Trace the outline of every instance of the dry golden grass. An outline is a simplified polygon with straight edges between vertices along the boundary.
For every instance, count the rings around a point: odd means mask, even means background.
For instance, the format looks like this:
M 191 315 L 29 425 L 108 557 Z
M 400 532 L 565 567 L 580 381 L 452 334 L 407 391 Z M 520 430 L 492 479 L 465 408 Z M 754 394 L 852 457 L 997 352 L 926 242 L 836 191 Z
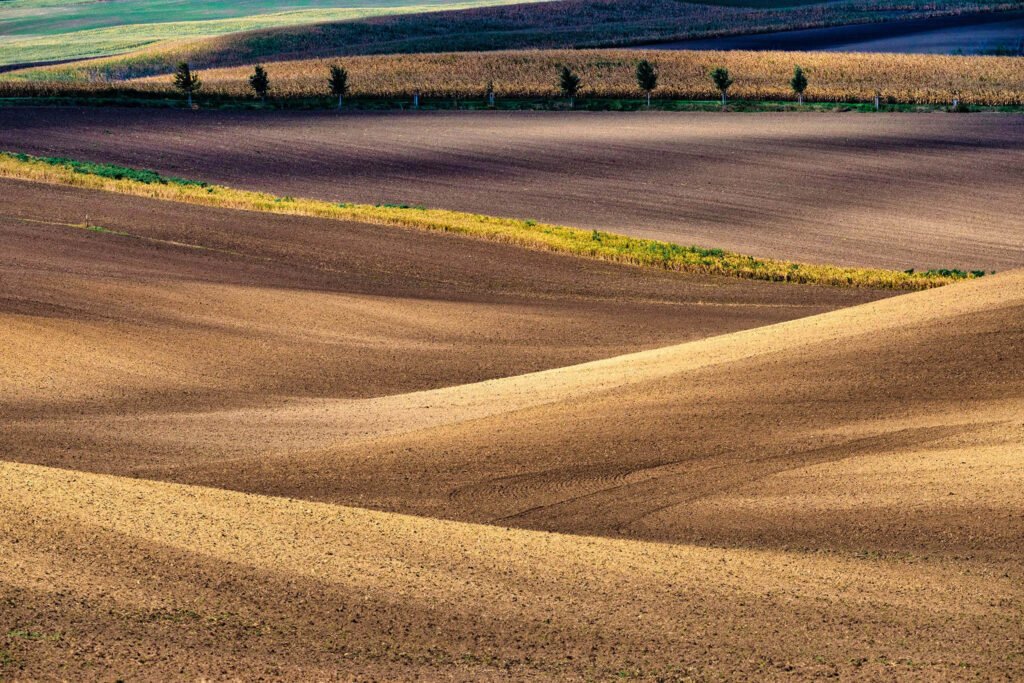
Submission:
M 901 103 L 948 104 L 956 94 L 966 103 L 997 105 L 1024 104 L 1024 58 L 976 57 L 927 55 L 760 52 L 733 52 L 585 50 L 581 51 L 521 51 L 370 56 L 344 58 L 354 96 L 407 97 L 417 90 L 425 97 L 484 97 L 488 81 L 493 83 L 498 97 L 553 97 L 558 95 L 557 71 L 566 64 L 582 76 L 582 96 L 633 98 L 641 96 L 634 74 L 637 61 L 645 58 L 655 63 L 661 75 L 656 97 L 679 99 L 712 99 L 718 96 L 708 75 L 715 66 L 728 67 L 735 81 L 729 95 L 745 100 L 794 100 L 789 81 L 795 64 L 802 65 L 810 81 L 806 96 L 810 101 L 869 101 L 879 91 L 883 97 Z M 267 66 L 275 97 L 303 97 L 326 94 L 327 59 L 273 63 Z M 209 70 L 202 73 L 206 93 L 240 96 L 252 94 L 246 82 L 251 66 Z M 170 77 L 156 76 L 127 82 L 132 87 L 170 92 Z
M 879 92 L 885 102 L 928 105 L 949 104 L 955 96 L 968 105 L 1024 105 L 1024 58 L 1007 57 L 807 52 L 583 50 L 531 50 L 462 53 L 406 54 L 348 57 L 340 61 L 349 71 L 353 97 L 409 98 L 417 91 L 425 98 L 484 98 L 488 82 L 493 82 L 498 98 L 558 97 L 557 71 L 565 64 L 582 76 L 581 97 L 634 98 L 642 97 L 633 75 L 638 61 L 645 58 L 655 63 L 661 75 L 655 97 L 685 100 L 707 100 L 719 97 L 708 75 L 713 68 L 725 66 L 735 80 L 729 96 L 746 100 L 795 100 L 788 83 L 796 63 L 803 67 L 810 81 L 806 94 L 807 101 L 834 102 L 868 102 Z M 155 94 L 177 95 L 167 74 L 122 81 L 88 77 L 71 71 L 53 80 L 0 79 L 0 96 L 29 96 Z M 271 97 L 292 98 L 327 96 L 327 66 L 340 60 L 314 59 L 270 63 Z M 203 94 L 236 97 L 252 96 L 248 83 L 252 65 L 202 70 Z

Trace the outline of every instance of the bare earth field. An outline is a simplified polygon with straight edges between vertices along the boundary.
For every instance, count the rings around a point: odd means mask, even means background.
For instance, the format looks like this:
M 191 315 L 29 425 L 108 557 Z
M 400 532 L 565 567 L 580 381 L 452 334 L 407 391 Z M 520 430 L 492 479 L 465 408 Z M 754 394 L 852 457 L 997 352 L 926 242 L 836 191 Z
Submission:
M 0 184 L 0 680 L 809 680 L 1017 680 L 1024 674 L 1024 269 L 912 294 L 763 283 L 622 266 L 411 229 L 200 207 L 14 180 Z M 468 135 L 464 144 L 409 137 L 408 117 L 270 118 L 263 129 L 243 115 L 219 115 L 202 139 L 186 135 L 186 117 L 166 113 L 162 134 L 145 133 L 140 122 L 104 136 L 102 112 L 38 112 L 63 124 L 32 142 L 26 114 L 0 110 L 2 147 L 133 164 L 297 195 L 346 197 L 343 178 L 371 194 L 373 177 L 473 203 L 501 187 L 491 118 L 422 117 L 427 127 L 455 119 Z M 794 249 L 851 250 L 875 240 L 907 257 L 963 247 L 1007 259 L 1020 211 L 1009 207 L 1014 118 L 956 118 L 956 132 L 932 133 L 953 118 L 907 117 L 946 143 L 872 154 L 866 133 L 836 139 L 840 154 L 885 174 L 934 157 L 932 184 L 907 180 L 910 207 L 973 218 L 972 232 L 939 222 L 930 241 L 908 212 L 906 233 L 861 230 L 859 242 L 798 242 Z M 592 193 L 649 187 L 619 166 L 594 165 L 646 145 L 597 116 L 572 118 L 610 137 L 606 159 L 594 140 L 578 177 L 543 142 L 556 145 L 547 117 L 512 117 L 532 134 L 525 148 L 506 140 L 509 188 L 501 208 L 536 199 L 516 185 L 524 148 L 543 177 Z M 831 195 L 790 215 L 802 228 L 868 211 L 867 193 L 832 178 Z M 392 160 L 370 172 L 371 127 L 389 121 L 394 147 L 422 160 L 416 173 Z M 779 130 L 798 135 L 787 119 L 770 118 L 738 147 L 753 155 Z M 790 156 L 773 192 L 804 197 L 792 179 L 821 180 Z M 311 135 L 310 120 L 338 131 L 327 149 L 312 138 L 285 157 L 285 141 Z M 968 158 L 998 166 L 1006 177 L 948 164 L 954 136 Z M 687 131 L 694 146 L 715 145 L 668 117 L 637 117 L 631 125 Z M 732 165 L 768 194 L 768 159 Z M 668 175 L 670 163 L 629 152 L 649 168 Z M 729 117 L 716 124 L 734 131 L 762 120 Z M 975 204 L 952 193 L 971 178 Z M 901 119 L 864 119 L 867 126 L 899 126 Z M 611 211 L 578 198 L 581 213 Z M 675 139 L 659 155 L 679 159 Z M 756 243 L 752 214 L 743 237 Z M 250 134 L 252 156 L 235 143 Z
M 647 46 L 660 49 L 703 50 L 766 50 L 938 54 L 964 53 L 975 54 L 998 49 L 1018 50 L 1024 40 L 1024 12 L 1000 12 L 965 16 L 950 16 L 764 33 L 718 38 L 686 40 Z
M 473 114 L 443 113 L 391 114 L 237 113 L 88 109 L 0 109 L 0 148 L 149 167 L 163 172 L 283 194 L 370 203 L 405 203 L 535 219 L 793 260 L 901 268 L 1005 269 L 1024 265 L 1024 232 L 1019 206 L 1024 177 L 1024 116 L 1007 115 L 715 114 L 515 113 Z
M 103 412 L 135 400 L 175 409 L 302 397 L 358 398 L 437 388 L 571 364 L 783 321 L 885 296 L 890 293 L 811 287 L 781 287 L 729 278 L 695 277 L 584 260 L 459 237 L 352 223 L 205 208 L 3 179 L 0 310 L 5 318 L 4 377 L 17 391 L 0 394 L 5 413 L 27 414 L 61 405 L 83 410 L 82 401 Z M 86 222 L 140 238 L 101 234 L 68 225 Z M 39 362 L 23 364 L 21 351 Z

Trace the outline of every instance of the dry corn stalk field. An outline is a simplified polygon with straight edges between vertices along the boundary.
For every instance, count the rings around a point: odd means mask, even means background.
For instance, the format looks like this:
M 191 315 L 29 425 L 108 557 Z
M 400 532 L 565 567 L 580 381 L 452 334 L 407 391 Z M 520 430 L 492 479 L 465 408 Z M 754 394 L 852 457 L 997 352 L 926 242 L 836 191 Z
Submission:
M 557 72 L 565 64 L 582 76 L 582 96 L 622 98 L 641 96 L 634 74 L 637 61 L 646 58 L 653 62 L 661 73 L 656 97 L 680 99 L 709 99 L 718 97 L 708 73 L 719 65 L 728 68 L 735 81 L 729 95 L 739 99 L 772 100 L 795 99 L 788 82 L 797 63 L 808 75 L 807 99 L 821 101 L 868 101 L 879 91 L 885 99 L 901 103 L 944 104 L 956 96 L 969 103 L 997 105 L 1024 104 L 1024 58 L 973 57 L 932 55 L 758 52 L 595 50 L 573 51 L 536 51 L 365 56 L 345 59 L 354 96 L 406 97 L 419 90 L 423 97 L 483 97 L 491 81 L 498 97 L 553 97 L 559 94 Z M 274 97 L 303 97 L 327 94 L 326 75 L 330 61 L 317 59 L 267 64 Z M 236 96 L 251 95 L 247 80 L 252 69 L 248 66 L 210 70 L 203 73 L 205 92 Z M 168 76 L 156 76 L 127 82 L 146 89 L 171 90 Z

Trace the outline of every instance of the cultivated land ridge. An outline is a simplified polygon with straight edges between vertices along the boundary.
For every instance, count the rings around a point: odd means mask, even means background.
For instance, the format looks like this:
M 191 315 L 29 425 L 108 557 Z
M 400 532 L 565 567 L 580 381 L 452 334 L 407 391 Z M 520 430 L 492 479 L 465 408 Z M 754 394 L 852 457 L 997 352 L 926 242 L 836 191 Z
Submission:
M 197 451 L 210 442 L 205 434 L 215 434 L 218 442 L 230 433 L 240 440 L 253 433 L 261 433 L 261 451 L 313 451 L 349 441 L 370 440 L 464 424 L 500 415 L 514 415 L 524 410 L 577 403 L 587 398 L 644 386 L 694 373 L 784 354 L 800 354 L 805 349 L 838 347 L 967 316 L 980 310 L 1024 309 L 1024 271 L 1014 271 L 937 290 L 909 294 L 789 321 L 690 342 L 569 366 L 475 383 L 372 398 L 352 399 L 308 399 L 270 408 L 191 411 L 155 416 L 112 417 L 100 431 L 111 438 L 130 425 L 149 439 L 164 441 L 160 434 L 173 434 L 173 441 L 186 450 L 192 438 Z

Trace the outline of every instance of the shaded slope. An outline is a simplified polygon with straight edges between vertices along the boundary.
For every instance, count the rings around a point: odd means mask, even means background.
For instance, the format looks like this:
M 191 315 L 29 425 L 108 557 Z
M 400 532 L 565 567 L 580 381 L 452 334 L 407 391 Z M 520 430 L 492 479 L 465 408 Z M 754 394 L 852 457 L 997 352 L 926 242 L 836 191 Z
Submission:
M 651 46 L 662 49 L 697 50 L 758 50 L 815 51 L 929 54 L 986 54 L 997 48 L 1012 50 L 1017 47 L 1024 32 L 1024 12 L 1000 12 L 965 16 L 914 19 L 873 24 L 864 24 L 707 39 L 687 40 Z
M 416 397 L 417 405 L 449 405 L 442 418 L 418 431 L 307 456 L 309 471 L 290 462 L 287 481 L 277 477 L 285 462 L 254 463 L 249 487 L 444 516 L 545 529 L 718 544 L 981 555 L 1017 558 L 1024 531 L 1024 499 L 1019 461 L 1024 440 L 1024 274 L 1019 272 L 986 281 L 893 299 L 812 318 L 584 366 Z M 226 475 L 213 457 L 191 477 L 225 483 L 238 477 Z M 329 471 L 343 463 L 345 475 L 332 477 Z M 383 467 L 387 478 L 370 473 Z
M 1024 116 L 760 114 L 756 116 L 705 114 L 522 113 L 498 114 L 352 115 L 293 113 L 240 113 L 143 111 L 0 109 L 0 148 L 122 164 L 241 187 L 336 201 L 414 204 L 525 218 L 804 262 L 899 268 L 1003 269 L 1024 266 L 1024 234 L 1019 208 L 1020 187 L 1024 186 Z
M 303 397 L 361 397 L 399 393 L 528 372 L 773 322 L 876 298 L 885 294 L 809 287 L 783 287 L 630 268 L 421 231 L 198 207 L 18 181 L 1 181 L 5 202 L 0 222 L 5 248 L 0 260 L 0 312 L 5 353 L 0 361 L 6 415 L 86 410 L 94 413 L 262 404 Z M 137 237 L 84 230 L 66 224 L 86 223 Z
M 1011 557 L 1024 530 L 1019 477 L 1011 466 L 1020 444 L 1024 381 L 1024 272 L 1017 272 L 771 326 L 535 374 L 430 390 L 428 381 L 393 380 L 362 397 L 354 390 L 367 376 L 337 369 L 329 388 L 319 388 L 300 362 L 317 327 L 293 317 L 296 305 L 329 317 L 334 303 L 306 290 L 272 305 L 284 293 L 251 287 L 183 290 L 200 301 L 221 300 L 271 316 L 292 355 L 274 349 L 250 320 L 240 341 L 231 335 L 219 346 L 186 341 L 223 359 L 249 358 L 208 390 L 209 409 L 188 402 L 210 375 L 202 366 L 148 359 L 147 337 L 114 367 L 130 368 L 139 386 L 119 398 L 102 381 L 74 374 L 88 364 L 62 353 L 61 337 L 82 338 L 85 320 L 8 315 L 7 348 L 35 347 L 43 365 L 7 364 L 9 406 L 23 417 L 9 424 L 0 447 L 10 459 L 331 501 L 465 520 L 604 535 L 773 547 L 794 544 L 851 551 L 888 550 Z M 410 354 L 387 327 L 355 357 L 372 359 L 383 343 L 404 370 L 451 377 L 450 357 Z M 856 503 L 874 487 L 848 483 L 879 476 L 904 460 L 929 476 L 906 476 L 863 506 Z M 436 343 L 467 332 L 465 311 L 423 332 Z M 767 286 L 778 304 L 830 293 L 829 289 Z M 530 348 L 519 359 L 519 368 L 535 362 L 535 346 L 550 345 L 543 326 L 523 325 Z M 479 336 L 455 347 L 479 373 Z M 745 291 L 706 281 L 690 281 L 708 295 Z M 473 319 L 470 330 L 506 329 L 501 317 Z M 699 307 L 686 334 L 704 336 L 712 329 L 692 324 L 717 308 Z M 79 391 L 82 405 L 56 399 L 54 386 Z M 735 301 L 719 308 L 764 314 L 763 305 Z M 267 352 L 227 352 L 250 336 Z M 623 329 L 620 308 L 593 323 Z M 820 481 L 811 500 L 800 502 L 800 481 Z M 787 523 L 793 507 L 828 510 Z M 290 382 L 276 384 L 269 362 L 282 364 Z M 133 320 L 103 298 L 105 315 Z M 214 320 L 219 327 L 240 325 L 222 310 Z M 392 302 L 379 313 L 413 316 Z M 789 317 L 800 310 L 782 306 L 767 315 Z M 576 330 L 556 326 L 555 338 L 571 339 Z M 157 330 L 177 334 L 177 326 L 159 319 Z M 251 407 L 254 388 L 261 388 L 259 406 Z M 482 357 L 493 358 L 494 347 L 483 345 Z M 688 324 L 670 308 L 673 324 Z M 199 308 L 178 314 L 194 320 Z

